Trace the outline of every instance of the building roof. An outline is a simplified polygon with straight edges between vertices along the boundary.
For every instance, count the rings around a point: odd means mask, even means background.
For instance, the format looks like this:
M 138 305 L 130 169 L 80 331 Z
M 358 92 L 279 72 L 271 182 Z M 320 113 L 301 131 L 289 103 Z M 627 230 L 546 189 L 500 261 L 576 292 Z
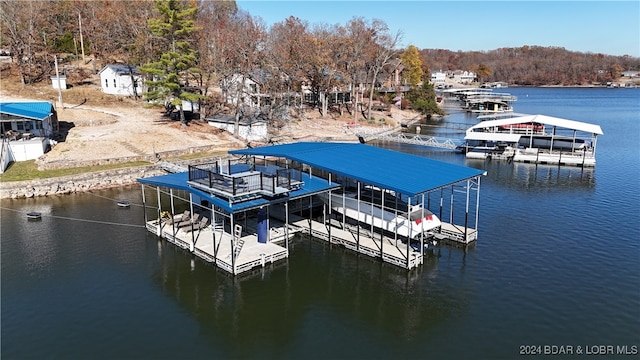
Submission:
M 107 65 L 101 69 L 99 73 L 101 73 L 105 70 L 107 69 L 111 69 L 112 71 L 118 75 L 129 75 L 133 74 L 136 75 L 140 74 L 136 67 L 131 65 L 117 64 L 109 64 L 111 65 Z
M 278 200 L 269 200 L 265 198 L 260 198 L 242 202 L 230 203 L 228 199 L 220 197 L 192 187 L 188 183 L 188 172 L 177 173 L 137 179 L 139 183 L 178 189 L 187 191 L 221 208 L 230 213 L 248 210 L 271 204 L 308 196 L 326 191 L 333 188 L 337 188 L 338 185 L 317 177 L 311 177 L 307 174 L 302 174 L 302 178 L 304 185 L 299 189 L 290 192 L 288 197 L 285 197 Z
M 286 158 L 309 165 L 316 168 L 328 171 L 335 175 L 345 176 L 367 184 L 394 191 L 409 196 L 413 196 L 451 185 L 458 182 L 485 174 L 485 171 L 458 165 L 451 164 L 418 156 L 380 148 L 364 144 L 353 143 L 300 142 L 294 143 L 230 151 L 229 154 L 244 155 L 273 156 Z
M 55 110 L 52 103 L 43 101 L 36 102 L 0 102 L 0 113 L 5 114 L 27 118 L 38 120 L 43 120 L 52 114 Z
M 585 132 L 599 135 L 603 135 L 602 128 L 598 125 L 571 120 L 554 117 L 543 115 L 526 115 L 528 116 L 487 121 L 483 121 L 473 126 L 466 131 L 470 132 L 476 129 L 508 125 L 512 124 L 531 123 L 535 123 L 553 126 Z
M 235 117 L 232 115 L 219 114 L 221 115 L 215 115 L 206 117 L 205 120 L 209 122 L 224 124 L 235 124 Z M 266 124 L 266 120 L 261 117 L 257 116 L 244 116 L 239 119 L 239 126 L 248 126 L 260 124 Z

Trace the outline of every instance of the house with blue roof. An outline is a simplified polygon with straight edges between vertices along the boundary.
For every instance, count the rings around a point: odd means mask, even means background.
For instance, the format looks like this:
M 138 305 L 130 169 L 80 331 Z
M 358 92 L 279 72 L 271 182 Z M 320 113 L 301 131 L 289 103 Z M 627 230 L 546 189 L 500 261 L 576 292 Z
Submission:
M 0 102 L 0 134 L 2 138 L 2 146 L 0 160 L 0 172 L 3 172 L 12 161 L 23 161 L 36 159 L 41 156 L 55 144 L 53 137 L 59 130 L 57 114 L 55 107 L 51 102 L 43 101 L 29 101 L 27 102 Z

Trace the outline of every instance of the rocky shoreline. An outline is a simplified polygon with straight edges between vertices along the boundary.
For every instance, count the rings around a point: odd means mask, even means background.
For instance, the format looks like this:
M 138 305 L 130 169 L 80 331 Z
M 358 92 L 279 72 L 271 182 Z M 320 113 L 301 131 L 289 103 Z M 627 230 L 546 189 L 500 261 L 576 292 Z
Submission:
M 138 178 L 142 178 L 152 176 L 164 174 L 163 170 L 153 165 L 148 166 L 125 168 L 113 170 L 80 174 L 61 177 L 39 179 L 11 182 L 2 182 L 0 188 L 0 199 L 10 198 L 15 199 L 68 194 L 78 192 L 84 192 L 92 190 L 109 188 L 135 184 Z

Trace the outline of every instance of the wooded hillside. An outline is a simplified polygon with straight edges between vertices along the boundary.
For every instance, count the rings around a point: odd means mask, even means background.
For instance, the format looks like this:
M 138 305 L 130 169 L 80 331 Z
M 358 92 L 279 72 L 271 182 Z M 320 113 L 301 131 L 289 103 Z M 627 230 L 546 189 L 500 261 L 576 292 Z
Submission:
M 616 81 L 621 75 L 623 71 L 632 70 L 640 70 L 640 58 L 628 56 L 614 56 L 602 54 L 572 52 L 560 47 L 523 46 L 518 48 L 503 48 L 481 52 L 456 52 L 440 49 L 435 50 L 423 49 L 420 55 L 426 60 L 433 71 L 460 70 L 476 71 L 481 63 L 490 69 L 490 74 L 483 76 L 479 82 L 491 82 L 502 81 L 512 85 L 528 86 L 559 85 L 564 86 L 601 84 L 612 81 Z
M 302 19 L 291 17 L 268 28 L 257 14 L 249 14 L 239 10 L 234 0 L 167 0 L 198 8 L 194 16 L 196 29 L 189 41 L 196 51 L 199 76 L 188 81 L 202 89 L 205 95 L 224 78 L 236 73 L 255 74 L 258 69 L 269 71 L 270 77 L 263 73 L 263 90 L 282 91 L 299 88 L 303 82 L 312 87 L 326 89 L 343 88 L 350 84 L 381 82 L 392 75 L 394 69 L 392 60 L 400 57 L 404 49 L 395 48 L 401 35 L 391 33 L 384 21 L 354 18 L 344 25 L 310 24 Z M 155 1 L 119 1 L 99 0 L 83 1 L 60 0 L 56 1 L 1 1 L 1 50 L 11 53 L 12 61 L 9 65 L 18 68 L 24 84 L 46 81 L 54 72 L 53 54 L 57 54 L 62 62 L 90 55 L 96 59 L 98 69 L 104 65 L 116 62 L 141 65 L 155 61 L 161 56 L 163 39 L 157 38 L 149 28 L 149 21 L 158 15 Z M 424 78 L 428 79 L 431 70 L 472 70 L 482 76 L 480 81 L 502 81 L 515 85 L 586 85 L 615 81 L 624 70 L 640 70 L 640 58 L 573 52 L 557 47 L 540 47 L 534 45 L 474 52 L 465 52 L 440 49 L 420 49 Z

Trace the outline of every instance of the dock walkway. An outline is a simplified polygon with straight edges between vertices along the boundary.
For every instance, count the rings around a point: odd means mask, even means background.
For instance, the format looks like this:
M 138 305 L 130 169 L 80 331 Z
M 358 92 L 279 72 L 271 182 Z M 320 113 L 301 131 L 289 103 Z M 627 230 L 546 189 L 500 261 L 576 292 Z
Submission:
M 423 263 L 423 254 L 410 246 L 408 250 L 409 261 L 407 263 L 407 244 L 376 232 L 372 234 L 370 230 L 360 228 L 359 234 L 356 226 L 345 224 L 345 228 L 338 221 L 334 220 L 325 224 L 319 221 L 307 219 L 297 215 L 289 214 L 289 221 L 292 226 L 303 232 L 307 232 L 314 237 L 335 244 L 339 244 L 351 250 L 376 258 L 380 258 L 384 261 L 401 267 L 411 269 Z M 464 227 L 442 222 L 441 232 L 434 235 L 436 239 L 466 245 L 471 243 L 477 239 L 477 230 L 468 228 L 466 236 Z M 276 208 L 270 211 L 270 215 L 281 221 L 285 221 L 282 209 Z
M 257 235 L 251 234 L 243 236 L 233 246 L 233 235 L 222 229 L 210 226 L 193 232 L 186 232 L 181 229 L 175 229 L 172 225 L 162 224 L 157 218 L 146 223 L 147 230 L 181 248 L 191 252 L 206 261 L 214 264 L 232 274 L 237 274 L 284 259 L 288 258 L 288 248 L 276 244 L 286 240 L 287 232 L 281 224 L 274 224 L 269 231 L 269 243 L 259 243 Z M 291 237 L 299 230 L 291 227 L 287 234 Z M 233 258 L 234 246 L 236 254 L 235 265 Z

